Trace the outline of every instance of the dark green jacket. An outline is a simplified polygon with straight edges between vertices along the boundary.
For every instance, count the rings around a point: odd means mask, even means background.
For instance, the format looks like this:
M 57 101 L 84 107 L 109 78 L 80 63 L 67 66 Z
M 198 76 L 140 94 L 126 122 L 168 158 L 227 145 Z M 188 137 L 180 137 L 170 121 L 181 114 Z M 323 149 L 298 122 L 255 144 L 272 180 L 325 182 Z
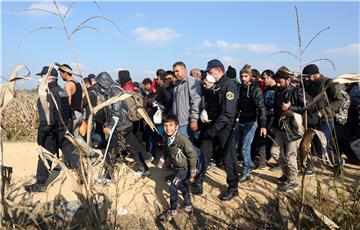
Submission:
M 324 115 L 322 119 L 326 117 L 333 118 L 340 108 L 344 102 L 344 99 L 341 93 L 341 89 L 340 89 L 339 85 L 333 83 L 332 80 L 321 75 L 319 79 L 306 87 L 305 88 L 306 91 L 314 100 L 318 94 L 324 91 L 326 92 L 321 94 L 320 98 L 314 101 L 315 103 L 310 102 L 308 106 L 309 110 L 311 110 L 315 113 L 320 112 Z
M 197 155 L 192 144 L 188 138 L 178 132 L 176 135 L 174 142 L 169 146 L 168 145 L 165 152 L 165 156 L 166 160 L 165 161 L 173 164 L 175 168 L 183 168 L 187 169 L 194 170 L 196 169 L 197 157 Z

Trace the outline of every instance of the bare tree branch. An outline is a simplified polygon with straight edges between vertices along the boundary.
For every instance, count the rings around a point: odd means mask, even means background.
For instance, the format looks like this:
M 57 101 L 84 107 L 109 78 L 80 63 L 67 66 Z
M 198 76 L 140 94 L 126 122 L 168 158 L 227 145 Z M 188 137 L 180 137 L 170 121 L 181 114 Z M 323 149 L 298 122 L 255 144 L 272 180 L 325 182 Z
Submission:
M 335 64 L 332 60 L 325 58 L 318 58 L 320 59 L 316 59 L 306 63 L 303 65 L 305 66 L 312 63 L 320 61 L 325 61 L 329 62 L 332 66 L 335 72 L 336 69 Z
M 70 10 L 72 7 L 74 3 L 75 2 L 71 2 L 70 6 L 68 8 L 63 17 L 63 19 L 65 19 L 70 11 Z
M 298 11 L 296 6 L 295 5 L 296 18 L 297 24 L 298 40 L 299 51 L 299 55 L 301 55 L 302 40 L 301 35 L 300 25 L 300 21 Z M 301 57 L 300 58 L 301 60 Z
M 20 39 L 19 39 L 17 48 L 16 55 L 18 54 L 19 50 L 21 47 L 23 40 L 29 35 L 34 32 L 41 31 L 39 30 L 55 29 L 61 29 L 63 28 L 52 26 L 44 26 L 46 27 L 41 27 L 35 28 L 29 31 L 28 31 L 22 35 Z
M 114 22 L 110 19 L 106 17 L 102 16 L 93 16 L 89 18 L 84 21 L 77 26 L 80 27 L 87 23 L 88 22 L 95 19 L 102 19 L 108 22 L 114 26 L 118 31 L 121 31 L 119 27 L 117 26 L 115 22 Z
M 303 49 L 301 53 L 303 54 L 308 47 L 313 41 L 316 37 L 317 37 L 323 32 L 331 28 L 329 26 L 325 28 L 320 31 L 315 35 L 313 37 L 307 44 L 304 49 Z
M 273 53 L 268 56 L 269 57 L 279 54 L 287 54 L 297 59 L 298 60 L 300 60 L 300 58 L 291 52 L 287 51 L 278 51 Z
M 13 12 L 24 11 L 30 11 L 28 12 L 34 11 L 38 11 L 48 13 L 56 16 L 60 15 L 56 13 L 56 12 L 44 9 L 38 8 L 25 8 L 27 9 L 17 10 L 13 10 Z
M 101 6 L 96 2 L 98 1 L 93 1 L 94 4 L 101 10 L 103 10 Z
M 71 37 L 73 35 L 77 32 L 83 29 L 92 29 L 98 32 L 99 33 L 101 33 L 101 31 L 95 27 L 91 26 L 83 25 L 83 26 L 75 28 L 74 31 L 71 32 L 69 36 Z

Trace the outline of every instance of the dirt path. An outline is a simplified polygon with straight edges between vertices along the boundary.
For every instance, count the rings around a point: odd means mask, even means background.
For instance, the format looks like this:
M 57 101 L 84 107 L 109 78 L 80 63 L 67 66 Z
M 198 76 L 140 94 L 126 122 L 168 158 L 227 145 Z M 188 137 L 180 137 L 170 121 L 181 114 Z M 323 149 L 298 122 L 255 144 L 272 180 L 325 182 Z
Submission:
M 133 229 L 143 228 L 147 229 L 162 228 L 167 229 L 220 228 L 234 227 L 239 228 L 262 228 L 271 227 L 276 229 L 281 226 L 275 223 L 279 220 L 279 216 L 274 216 L 274 212 L 277 208 L 276 200 L 277 194 L 276 178 L 281 176 L 281 171 L 259 170 L 253 170 L 252 181 L 239 186 L 239 196 L 229 202 L 221 202 L 217 196 L 226 189 L 226 177 L 224 171 L 215 167 L 210 167 L 204 185 L 204 194 L 200 196 L 191 196 L 196 213 L 191 218 L 181 213 L 174 223 L 161 223 L 158 218 L 159 214 L 168 207 L 169 198 L 168 189 L 169 185 L 165 182 L 164 177 L 171 172 L 166 169 L 159 169 L 150 164 L 151 176 L 145 178 L 137 177 L 127 165 L 121 165 L 119 172 L 119 183 L 104 187 L 97 186 L 98 190 L 105 192 L 112 200 L 112 211 L 123 210 L 118 217 L 122 227 Z M 4 165 L 13 167 L 13 183 L 33 182 L 37 163 L 37 143 L 4 143 Z M 56 195 L 61 194 L 70 202 L 75 202 L 77 198 L 73 191 L 70 181 L 66 179 L 64 172 L 60 174 L 50 185 L 47 192 L 34 194 L 33 199 L 42 202 L 52 201 Z M 324 170 L 319 174 L 307 180 L 306 188 L 310 191 L 315 191 L 316 179 L 320 180 L 325 190 L 331 194 L 333 183 L 330 171 Z M 344 184 L 351 186 L 356 183 L 359 177 L 360 166 L 348 165 L 345 171 Z M 25 194 L 24 190 L 20 188 L 20 193 Z

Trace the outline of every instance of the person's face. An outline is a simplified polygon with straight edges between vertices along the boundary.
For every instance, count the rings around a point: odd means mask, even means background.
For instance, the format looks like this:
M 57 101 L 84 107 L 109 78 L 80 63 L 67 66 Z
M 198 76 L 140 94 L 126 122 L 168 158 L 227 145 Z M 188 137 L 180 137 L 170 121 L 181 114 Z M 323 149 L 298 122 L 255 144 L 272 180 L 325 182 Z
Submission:
M 290 79 L 285 79 L 281 78 L 278 80 L 279 88 L 283 89 L 286 89 L 290 84 Z
M 59 72 L 61 77 L 65 82 L 67 78 L 65 77 L 67 76 L 66 72 L 60 71 Z
M 246 85 L 250 83 L 252 79 L 252 76 L 250 74 L 246 73 L 241 73 L 240 78 L 240 79 L 242 83 L 242 84 Z
M 208 74 L 212 75 L 215 79 L 217 83 L 223 75 L 223 73 L 220 68 L 211 68 L 208 72 Z
M 313 82 L 317 80 L 319 78 L 319 74 L 315 74 L 311 75 L 308 77 L 309 81 Z
M 147 83 L 148 84 L 144 84 L 144 87 L 146 91 L 151 91 L 151 84 Z
M 166 76 L 165 75 L 166 80 L 170 82 L 170 84 L 174 85 L 176 80 L 174 76 L 170 74 Z
M 204 88 L 209 89 L 213 87 L 214 85 L 214 83 L 211 83 L 205 79 L 203 81 Z
M 183 67 L 179 65 L 176 65 L 173 69 L 174 75 L 175 73 L 175 78 L 181 81 L 182 80 L 186 77 L 186 69 Z
M 87 89 L 91 87 L 92 85 L 86 82 L 85 85 L 85 86 Z
M 156 82 L 161 88 L 163 86 L 165 82 L 160 79 L 161 78 L 157 76 L 156 81 Z
M 266 86 L 271 86 L 271 85 L 273 82 L 272 78 L 266 74 L 263 74 L 262 77 Z
M 175 122 L 171 121 L 169 122 L 164 122 L 163 127 L 164 125 L 164 130 L 167 135 L 168 136 L 170 137 L 171 136 L 175 133 L 179 126 L 179 124 L 178 126 Z

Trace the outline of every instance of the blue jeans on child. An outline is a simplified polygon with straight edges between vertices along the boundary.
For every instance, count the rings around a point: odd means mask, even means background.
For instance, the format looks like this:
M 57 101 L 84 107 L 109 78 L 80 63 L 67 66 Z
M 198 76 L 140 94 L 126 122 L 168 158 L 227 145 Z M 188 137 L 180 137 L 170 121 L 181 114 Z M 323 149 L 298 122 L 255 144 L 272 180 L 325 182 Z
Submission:
M 178 191 L 179 189 L 182 193 L 184 201 L 184 205 L 187 206 L 192 205 L 191 201 L 189 185 L 188 185 L 187 181 L 189 173 L 189 170 L 183 168 L 179 169 L 175 168 L 173 174 L 174 172 L 175 177 L 172 181 L 170 187 L 170 207 L 172 210 L 176 210 L 178 202 L 178 198 L 179 196 Z

